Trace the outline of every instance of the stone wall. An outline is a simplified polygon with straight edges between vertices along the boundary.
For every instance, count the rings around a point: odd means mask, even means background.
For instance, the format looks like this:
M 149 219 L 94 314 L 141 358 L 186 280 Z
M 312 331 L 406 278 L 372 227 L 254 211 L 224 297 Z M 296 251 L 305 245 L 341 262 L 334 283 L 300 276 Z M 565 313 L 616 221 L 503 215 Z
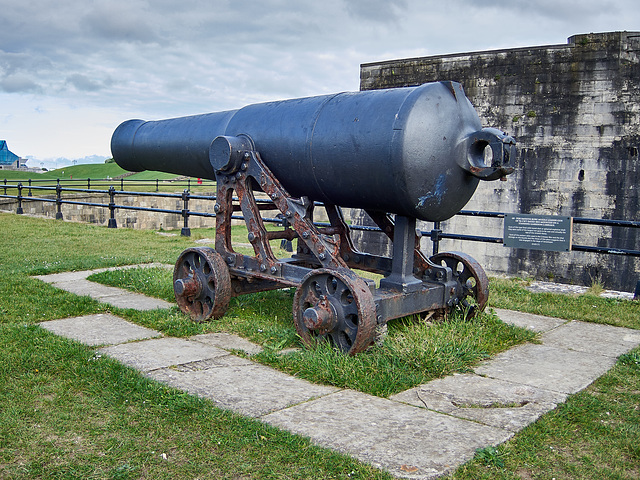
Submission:
M 519 213 L 550 214 L 639 221 L 640 150 L 640 32 L 616 32 L 571 36 L 567 44 L 407 59 L 361 65 L 361 90 L 408 86 L 434 81 L 453 80 L 461 83 L 485 126 L 498 128 L 513 135 L 518 143 L 517 171 L 505 182 L 483 182 L 466 209 Z M 632 291 L 640 277 L 640 258 L 592 254 L 580 252 L 560 253 L 507 248 L 499 245 L 444 240 L 440 249 L 468 251 L 490 272 L 512 274 L 586 285 L 598 279 L 608 288 Z M 579 226 L 574 226 L 574 244 L 640 250 L 640 229 Z M 443 224 L 443 231 L 502 237 L 502 220 L 467 217 L 455 217 Z
M 159 230 L 164 229 L 182 229 L 184 221 L 180 214 L 135 210 L 116 209 L 115 215 L 117 226 L 126 228 Z M 109 208 L 93 206 L 62 204 L 61 209 L 64 220 L 91 223 L 107 226 L 110 215 Z M 121 205 L 168 210 L 183 210 L 183 199 L 146 196 L 116 195 L 116 204 Z M 50 202 L 24 200 L 22 206 L 25 214 L 46 216 L 55 218 L 57 209 L 56 203 Z M 62 200 L 109 205 L 109 195 L 93 194 L 80 194 L 78 195 L 65 195 Z M 190 199 L 189 204 L 189 210 L 204 213 L 214 213 L 215 200 Z M 215 227 L 215 219 L 206 217 L 190 216 L 188 222 L 189 228 L 210 228 Z M 17 204 L 15 200 L 1 199 L 0 204 L 0 210 L 16 212 Z M 54 196 L 49 198 L 56 200 Z

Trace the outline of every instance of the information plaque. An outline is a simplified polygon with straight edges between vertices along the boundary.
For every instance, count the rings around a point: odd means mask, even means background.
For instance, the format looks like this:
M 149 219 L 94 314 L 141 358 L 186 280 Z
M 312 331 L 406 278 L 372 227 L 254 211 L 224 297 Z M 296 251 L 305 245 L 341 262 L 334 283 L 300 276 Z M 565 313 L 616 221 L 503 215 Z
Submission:
M 504 223 L 504 245 L 508 247 L 552 251 L 570 251 L 572 243 L 572 217 L 547 215 L 515 214 L 505 214 Z

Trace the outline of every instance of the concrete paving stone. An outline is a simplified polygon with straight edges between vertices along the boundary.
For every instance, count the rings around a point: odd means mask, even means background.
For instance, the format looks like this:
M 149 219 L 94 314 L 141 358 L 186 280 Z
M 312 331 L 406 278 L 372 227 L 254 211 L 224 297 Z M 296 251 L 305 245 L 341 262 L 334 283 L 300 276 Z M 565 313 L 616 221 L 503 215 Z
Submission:
M 567 322 L 566 320 L 538 315 L 496 308 L 495 311 L 498 316 L 503 322 L 521 327 L 538 332 L 545 332 L 553 329 Z
M 552 331 L 545 333 L 542 337 L 543 344 L 594 354 L 613 357 L 617 357 L 640 345 L 640 331 L 636 330 L 599 324 L 572 321 Z
M 525 344 L 513 348 L 496 356 L 475 369 L 475 373 L 482 375 L 562 393 L 575 393 L 585 388 L 614 365 L 614 358 L 563 349 L 552 346 L 544 345 Z
M 511 437 L 511 432 L 419 408 L 349 390 L 345 390 L 266 415 L 261 419 L 274 426 L 311 438 L 314 443 L 348 454 L 362 461 L 383 469 L 398 477 L 417 479 L 429 479 L 446 474 L 473 457 L 476 449 L 501 443 Z
M 250 355 L 254 355 L 263 351 L 262 347 L 236 335 L 225 333 L 211 333 L 207 334 L 202 334 L 191 337 L 191 340 L 228 350 L 241 350 Z
M 150 297 L 140 294 L 133 293 L 123 289 L 104 285 L 82 279 L 77 280 L 63 281 L 58 281 L 52 284 L 56 287 L 77 295 L 84 296 L 88 296 L 103 303 L 107 303 L 122 308 L 131 308 L 139 310 L 152 310 L 158 308 L 171 308 L 173 304 L 160 299 Z
M 205 345 L 201 343 L 174 337 L 166 337 L 157 339 L 111 346 L 100 349 L 100 352 L 116 359 L 127 365 L 142 371 L 146 371 L 220 357 L 229 355 L 227 351 L 214 347 Z
M 125 291 L 124 292 L 114 296 L 104 296 L 97 299 L 102 303 L 106 303 L 121 308 L 128 308 L 143 311 L 159 309 L 169 309 L 175 305 L 163 300 Z
M 540 416 L 553 408 L 566 399 L 566 394 L 549 391 L 529 386 L 471 374 L 455 374 L 455 375 L 435 380 L 390 397 L 393 400 L 433 410 L 515 432 L 536 420 Z
M 117 295 L 123 291 L 121 289 L 100 284 L 94 282 L 90 282 L 85 279 L 77 279 L 73 280 L 62 280 L 54 282 L 53 286 L 77 295 L 86 296 L 84 295 L 97 299 L 104 297 Z
M 53 284 L 63 282 L 71 282 L 75 281 L 84 280 L 94 272 L 90 271 L 77 271 L 75 272 L 64 272 L 56 274 L 42 275 L 35 276 L 33 277 L 43 281 L 49 283 Z
M 110 345 L 161 336 L 160 332 L 133 324 L 119 317 L 109 314 L 95 314 L 91 315 L 49 321 L 40 323 L 42 327 L 58 335 L 76 340 L 85 344 L 93 346 L 102 345 Z
M 293 377 L 265 366 L 243 359 L 247 363 L 240 365 L 222 365 L 216 368 L 186 372 L 181 372 L 174 368 L 157 370 L 148 373 L 149 377 L 196 395 L 211 399 L 221 408 L 226 408 L 246 416 L 257 417 L 315 398 L 335 392 L 338 388 L 319 385 Z

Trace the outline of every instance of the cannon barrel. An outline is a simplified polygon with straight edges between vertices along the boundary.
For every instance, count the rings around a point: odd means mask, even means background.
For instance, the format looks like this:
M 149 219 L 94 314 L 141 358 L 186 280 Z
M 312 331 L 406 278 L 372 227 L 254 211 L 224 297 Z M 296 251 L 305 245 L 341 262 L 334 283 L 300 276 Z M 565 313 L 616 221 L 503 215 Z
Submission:
M 156 121 L 130 120 L 120 125 L 113 134 L 111 145 L 114 160 L 123 168 L 132 171 L 152 170 L 211 179 L 216 179 L 216 172 L 231 168 L 228 149 L 240 144 L 258 152 L 265 164 L 291 195 L 336 205 L 392 213 L 428 221 L 446 220 L 456 214 L 471 198 L 480 180 L 492 180 L 504 177 L 513 171 L 515 144 L 512 138 L 495 129 L 482 128 L 479 118 L 460 85 L 454 82 L 436 82 L 414 87 L 345 93 L 249 105 L 237 110 Z

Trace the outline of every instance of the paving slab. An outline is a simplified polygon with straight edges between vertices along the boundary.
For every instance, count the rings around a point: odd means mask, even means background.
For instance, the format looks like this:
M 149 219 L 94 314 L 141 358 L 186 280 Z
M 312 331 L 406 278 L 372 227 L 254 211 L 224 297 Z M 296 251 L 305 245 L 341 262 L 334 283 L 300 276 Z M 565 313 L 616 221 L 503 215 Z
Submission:
M 562 348 L 605 356 L 617 357 L 640 345 L 640 331 L 631 329 L 599 324 L 572 321 L 552 331 L 546 333 L 541 337 L 544 344 Z
M 503 322 L 538 332 L 545 332 L 554 329 L 567 322 L 567 320 L 532 314 L 496 308 L 495 311 L 498 316 Z
M 118 360 L 125 364 L 144 372 L 162 368 L 230 355 L 224 350 L 185 339 L 170 337 L 165 337 L 158 339 L 146 340 L 138 342 L 111 346 L 100 349 L 100 352 Z
M 293 377 L 265 366 L 257 364 L 245 359 L 238 360 L 244 360 L 245 364 L 224 364 L 212 365 L 208 368 L 194 371 L 180 371 L 176 369 L 162 369 L 151 372 L 147 375 L 154 379 L 196 395 L 211 399 L 221 408 L 229 409 L 246 416 L 257 417 L 315 398 L 335 392 L 338 388 L 319 385 Z
M 511 437 L 512 433 L 505 430 L 476 423 L 420 408 L 350 390 L 345 390 L 263 416 L 262 420 L 274 426 L 311 438 L 314 443 L 351 455 L 362 461 L 383 469 L 398 477 L 417 479 L 429 479 L 445 474 L 473 457 L 476 449 L 501 443 Z
M 263 351 L 262 347 L 236 335 L 225 333 L 210 333 L 208 334 L 203 334 L 190 337 L 191 340 L 228 350 L 239 350 L 243 351 L 249 355 L 254 355 Z
M 397 401 L 433 410 L 515 432 L 521 429 L 555 407 L 566 399 L 566 394 L 555 392 L 507 381 L 470 374 L 455 374 L 455 375 L 435 380 L 392 396 L 391 400 Z
M 85 279 L 93 273 L 93 271 L 75 271 L 73 272 L 64 272 L 55 274 L 43 275 L 38 275 L 33 277 L 36 278 L 47 283 L 53 284 L 61 282 L 69 282 L 81 280 Z
M 108 286 L 86 280 L 90 275 L 107 271 L 136 268 L 145 268 L 160 267 L 165 268 L 169 266 L 159 263 L 151 263 L 153 264 L 131 265 L 98 269 L 38 276 L 34 277 L 61 289 L 82 296 L 89 296 L 94 299 L 121 308 L 131 308 L 139 310 L 151 310 L 159 308 L 170 308 L 174 305 L 163 300 L 146 296 L 115 287 Z
M 93 346 L 104 345 L 111 345 L 162 336 L 160 332 L 131 323 L 119 317 L 109 314 L 95 314 L 91 315 L 49 321 L 40 323 L 42 327 L 58 335 L 76 340 L 85 344 Z
M 475 373 L 485 376 L 513 382 L 562 393 L 575 393 L 585 388 L 597 378 L 607 372 L 615 364 L 615 359 L 611 357 L 591 354 L 545 345 L 526 344 L 515 347 L 496 356 L 475 369 Z

